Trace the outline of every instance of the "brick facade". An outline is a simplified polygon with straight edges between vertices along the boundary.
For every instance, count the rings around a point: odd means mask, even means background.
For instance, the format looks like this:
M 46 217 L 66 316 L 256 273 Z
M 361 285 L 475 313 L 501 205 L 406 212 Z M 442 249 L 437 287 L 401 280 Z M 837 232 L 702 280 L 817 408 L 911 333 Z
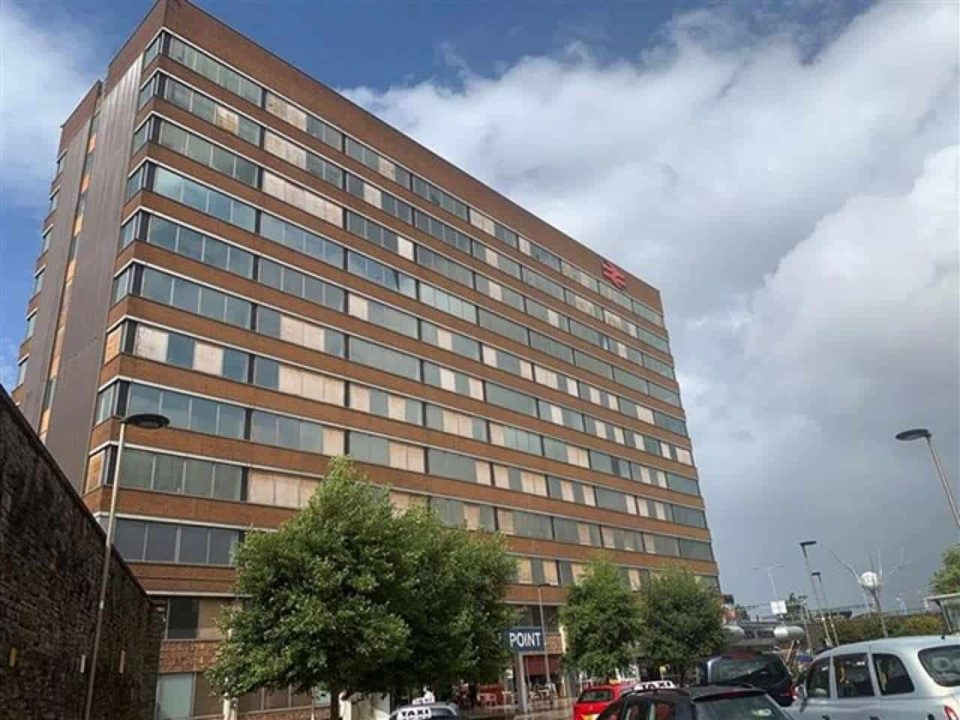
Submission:
M 0 714 L 5 718 L 55 718 L 65 720 L 82 717 L 93 637 L 105 535 L 5 391 L 0 387 Z M 163 617 L 121 559 L 114 553 L 97 672 L 93 717 L 123 720 L 152 717 Z

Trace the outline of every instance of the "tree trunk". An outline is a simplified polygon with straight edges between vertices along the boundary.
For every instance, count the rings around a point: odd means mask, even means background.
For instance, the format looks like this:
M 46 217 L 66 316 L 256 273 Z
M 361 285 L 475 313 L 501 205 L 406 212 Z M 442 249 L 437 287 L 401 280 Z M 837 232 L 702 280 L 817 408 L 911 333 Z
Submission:
M 330 696 L 330 720 L 340 720 L 340 689 L 336 686 L 331 686 L 328 688 Z

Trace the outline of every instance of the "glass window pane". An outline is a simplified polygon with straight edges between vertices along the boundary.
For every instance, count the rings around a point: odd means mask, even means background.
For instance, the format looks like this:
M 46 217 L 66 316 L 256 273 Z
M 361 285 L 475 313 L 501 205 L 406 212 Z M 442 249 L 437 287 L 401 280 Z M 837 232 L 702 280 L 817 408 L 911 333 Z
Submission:
M 143 559 L 145 522 L 122 519 L 118 519 L 116 525 L 114 539 L 114 543 L 123 558 L 128 561 L 137 561 Z
M 124 449 L 119 476 L 119 481 L 122 487 L 131 487 L 150 488 L 153 463 L 153 454 L 133 449 Z
M 209 532 L 208 528 L 183 525 L 180 530 L 180 541 L 178 562 L 186 564 L 205 564 L 207 559 L 207 541 Z
M 210 528 L 209 547 L 209 556 L 208 560 L 209 564 L 224 565 L 228 565 L 232 564 L 232 552 L 238 540 L 238 535 L 237 531 L 215 528 Z
M 162 674 L 158 676 L 157 685 L 156 720 L 177 720 L 190 717 L 192 712 L 192 700 L 194 676 L 192 673 L 179 673 L 177 674 Z
M 197 598 L 183 597 L 171 597 L 168 602 L 167 611 L 167 639 L 192 639 L 196 637 L 198 618 L 199 603 Z
M 177 533 L 177 525 L 162 523 L 148 523 L 147 532 L 146 548 L 144 557 L 146 561 L 165 562 L 175 562 L 175 556 Z
M 187 459 L 185 465 L 185 472 L 184 493 L 190 495 L 210 497 L 212 488 L 212 475 L 213 465 L 209 462 Z
M 217 464 L 215 468 L 213 487 L 213 497 L 231 500 L 241 500 L 242 486 L 242 476 L 243 472 L 241 468 L 237 466 L 221 464 Z
M 190 429 L 199 432 L 211 434 L 216 434 L 217 430 L 217 403 L 213 401 L 200 398 L 192 398 L 192 403 L 190 423 Z
M 240 382 L 247 382 L 247 370 L 248 354 L 239 351 L 230 349 L 225 349 L 223 355 L 222 376 Z
M 179 493 L 182 486 L 183 466 L 184 460 L 178 457 L 169 455 L 157 455 L 155 459 L 155 464 L 153 486 L 154 490 L 166 492 Z

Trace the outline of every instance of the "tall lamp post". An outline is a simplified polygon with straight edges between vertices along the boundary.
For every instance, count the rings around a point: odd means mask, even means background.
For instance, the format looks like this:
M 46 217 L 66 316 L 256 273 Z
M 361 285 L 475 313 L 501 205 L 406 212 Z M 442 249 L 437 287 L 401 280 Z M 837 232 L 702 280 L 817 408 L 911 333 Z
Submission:
M 169 423 L 169 419 L 163 415 L 145 413 L 126 416 L 121 420 L 118 447 L 113 476 L 110 505 L 103 560 L 93 646 L 83 719 L 90 720 L 91 716 L 95 684 L 96 670 L 101 638 L 104 612 L 109 579 L 109 573 L 115 527 L 116 504 L 118 495 L 120 468 L 125 445 L 126 427 L 130 425 L 146 430 L 154 430 L 166 427 Z
M 807 548 L 811 546 L 816 545 L 816 541 L 803 541 L 799 543 L 803 555 L 806 568 L 814 597 L 823 627 L 828 647 L 834 646 L 834 640 L 831 636 L 824 613 L 824 605 L 825 601 L 821 601 L 821 597 L 814 580 L 814 573 L 811 568 Z
M 932 434 L 927 428 L 918 428 L 914 429 L 906 430 L 896 434 L 896 439 L 902 441 L 911 441 L 921 439 L 926 439 L 930 451 L 938 474 L 945 492 L 957 526 L 960 528 L 960 510 L 954 497 L 944 471 L 938 454 L 932 439 Z
M 542 588 L 553 586 L 549 583 L 538 583 L 537 588 L 538 601 L 542 635 L 544 646 L 543 654 L 545 667 L 546 682 L 545 684 L 548 696 L 548 700 L 552 702 L 552 697 L 550 693 L 551 677 L 549 663 L 549 658 L 547 644 L 547 632 L 546 628 L 542 597 Z
M 840 644 L 833 616 L 831 612 L 824 585 L 821 571 L 812 572 L 812 575 L 817 581 L 824 604 L 826 616 L 829 622 L 833 634 L 834 644 L 838 645 Z

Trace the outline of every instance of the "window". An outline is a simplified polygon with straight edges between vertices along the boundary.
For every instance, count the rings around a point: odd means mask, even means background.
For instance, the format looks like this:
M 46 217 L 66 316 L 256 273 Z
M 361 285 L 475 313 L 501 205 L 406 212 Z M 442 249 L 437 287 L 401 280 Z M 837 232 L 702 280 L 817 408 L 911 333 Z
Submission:
M 666 473 L 667 487 L 672 490 L 694 495 L 700 495 L 699 484 L 697 480 L 678 475 L 674 473 Z
M 466 456 L 434 449 L 428 449 L 427 456 L 428 472 L 433 475 L 470 482 L 476 482 L 478 478 L 477 469 L 478 461 Z
M 19 387 L 24 382 L 27 370 L 29 357 L 22 359 L 18 364 L 16 384 L 15 387 Z
M 872 658 L 879 688 L 882 696 L 912 693 L 915 688 L 903 663 L 897 656 L 890 654 L 873 653 Z
M 947 645 L 919 651 L 919 657 L 921 664 L 930 677 L 939 685 L 947 687 L 953 687 L 960 686 L 960 645 Z
M 31 295 L 35 295 L 41 291 L 43 287 L 44 276 L 45 272 L 45 268 L 42 268 L 35 274 L 34 281 Z
M 627 512 L 627 496 L 621 492 L 599 487 L 595 488 L 596 503 L 598 507 L 621 512 Z
M 838 698 L 853 698 L 874 696 L 866 654 L 859 654 L 837 655 L 833 657 L 835 679 Z
M 673 521 L 677 523 L 693 527 L 703 528 L 707 527 L 704 513 L 700 510 L 677 505 L 672 505 Z
M 346 227 L 348 231 L 392 252 L 400 254 L 400 237 L 394 232 L 346 209 L 345 214 Z M 412 255 L 407 255 L 408 259 L 412 259 Z
M 469 237 L 452 227 L 420 211 L 415 211 L 415 225 L 420 229 L 435 237 L 443 242 L 456 248 L 466 253 L 470 253 L 471 247 L 471 241 Z
M 530 396 L 496 384 L 487 381 L 486 386 L 486 398 L 489 403 L 508 409 L 523 413 L 533 417 L 537 417 L 537 406 L 536 399 Z
M 531 331 L 529 334 L 530 338 L 530 346 L 538 350 L 554 357 L 568 363 L 572 362 L 573 356 L 571 349 L 562 343 L 542 335 L 536 332 Z
M 199 599 L 188 597 L 172 597 L 167 602 L 167 614 L 166 639 L 195 639 L 197 630 L 199 611 Z
M 422 340 L 433 345 L 473 360 L 478 360 L 480 356 L 480 344 L 476 341 L 463 335 L 441 328 L 426 321 L 421 321 L 420 326 Z
M 471 323 L 477 324 L 477 309 L 475 305 L 447 292 L 422 282 L 419 285 L 420 301 L 437 309 Z
M 157 677 L 156 720 L 171 720 L 190 717 L 192 714 L 194 677 L 193 673 L 176 673 L 172 674 L 162 674 Z
M 527 329 L 518 323 L 512 321 L 481 308 L 479 315 L 479 325 L 484 328 L 498 334 L 502 335 L 522 344 L 527 345 L 528 341 Z
M 426 199 L 430 202 L 439 206 L 464 220 L 469 220 L 469 214 L 467 205 L 417 176 L 412 176 L 412 182 L 411 189 L 417 194 Z
M 178 126 L 166 121 L 156 120 L 155 124 L 159 125 L 158 139 L 160 144 L 201 164 L 250 186 L 259 187 L 259 167 L 248 160 Z
M 328 239 L 315 234 L 265 212 L 261 212 L 259 232 L 262 236 L 295 250 L 337 267 L 343 267 L 344 257 L 344 250 L 342 246 Z
M 352 336 L 349 340 L 349 357 L 352 361 L 387 372 L 416 380 L 420 380 L 420 363 L 417 358 Z
M 246 230 L 254 232 L 256 223 L 256 212 L 254 208 L 217 191 L 161 167 L 155 167 L 152 191 Z
M 171 36 L 167 53 L 171 58 L 181 63 L 215 83 L 255 105 L 260 106 L 262 102 L 262 91 L 260 86 L 205 54 L 187 45 L 177 38 Z
M 416 297 L 416 281 L 412 277 L 393 269 L 365 256 L 349 251 L 347 267 L 349 271 L 379 285 L 411 297 Z
M 680 538 L 679 543 L 681 556 L 685 558 L 706 561 L 713 561 L 713 556 L 712 549 L 709 543 L 685 539 Z
M 235 112 L 168 76 L 164 76 L 164 98 L 208 122 L 228 131 L 255 145 L 259 145 L 261 128 L 259 124 Z
M 241 276 L 249 278 L 253 278 L 253 265 L 254 255 L 247 251 L 161 218 L 147 215 L 143 215 L 147 227 L 145 238 L 148 243 L 158 245 L 176 253 Z
M 473 287 L 473 272 L 466 267 L 432 251 L 419 244 L 416 248 L 416 260 L 418 264 L 468 287 Z

